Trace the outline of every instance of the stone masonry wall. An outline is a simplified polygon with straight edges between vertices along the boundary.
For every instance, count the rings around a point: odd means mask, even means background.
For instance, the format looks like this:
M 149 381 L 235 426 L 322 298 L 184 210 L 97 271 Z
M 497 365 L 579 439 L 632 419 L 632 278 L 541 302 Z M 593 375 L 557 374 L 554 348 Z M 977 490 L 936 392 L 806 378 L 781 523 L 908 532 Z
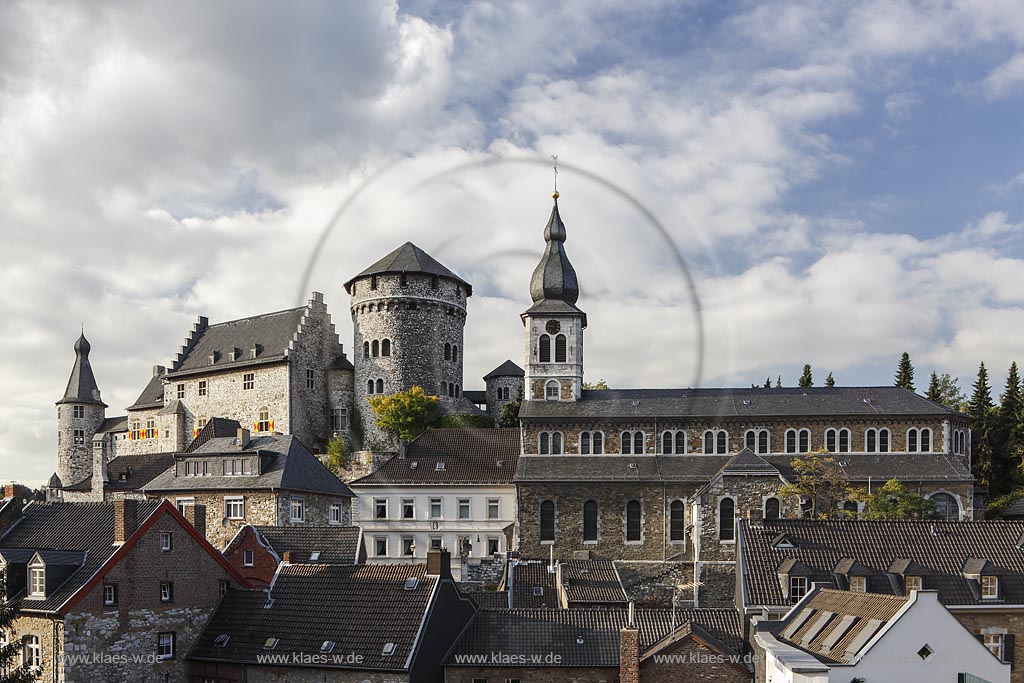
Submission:
M 503 407 L 514 402 L 524 383 L 523 377 L 494 377 L 486 382 L 487 413 L 494 419 L 496 426 L 501 416 Z M 500 389 L 509 389 L 509 397 L 507 400 L 503 398 L 498 398 Z
M 963 611 L 953 611 L 952 613 L 972 634 L 979 635 L 983 633 L 995 633 L 1014 634 L 1016 641 L 1014 652 L 1014 659 L 1011 670 L 1011 683 L 1024 683 L 1024 626 L 1024 612 L 1017 610 L 988 610 L 975 612 Z
M 64 486 L 77 483 L 91 475 L 93 458 L 92 439 L 105 417 L 105 408 L 97 404 L 81 403 L 83 404 L 61 404 L 57 406 L 57 426 L 58 432 L 57 467 L 56 471 Z M 79 418 L 74 417 L 74 405 L 81 406 L 85 416 Z M 75 443 L 74 434 L 75 429 L 83 430 L 81 443 Z
M 558 380 L 560 387 L 560 400 L 574 400 L 579 398 L 582 390 L 583 364 L 584 355 L 582 317 L 578 316 L 552 316 L 531 314 L 525 320 L 525 385 L 530 391 L 524 398 L 528 400 L 545 400 L 545 383 L 552 379 Z M 555 339 L 558 334 L 566 335 L 566 362 L 555 362 Z M 551 362 L 541 362 L 539 354 L 539 341 L 544 334 L 551 338 Z M 558 327 L 554 332 L 548 329 L 549 325 Z
M 54 669 L 59 674 L 63 669 L 63 662 L 61 656 L 64 651 L 64 623 L 59 619 L 52 619 L 44 617 L 26 616 L 20 616 L 15 619 L 11 629 L 7 634 L 9 642 L 20 641 L 27 636 L 34 636 L 39 639 L 40 649 L 40 674 L 38 680 L 45 681 L 58 680 Z M 21 661 L 20 657 L 15 659 L 15 666 Z

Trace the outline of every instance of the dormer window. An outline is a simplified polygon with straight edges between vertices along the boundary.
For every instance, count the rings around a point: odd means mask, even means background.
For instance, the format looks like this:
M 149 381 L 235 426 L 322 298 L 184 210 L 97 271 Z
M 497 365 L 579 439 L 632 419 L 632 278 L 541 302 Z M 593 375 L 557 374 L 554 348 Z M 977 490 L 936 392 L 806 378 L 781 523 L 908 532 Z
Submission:
M 919 576 L 905 576 L 905 591 L 907 595 L 910 595 L 911 591 L 919 591 L 923 589 L 923 577 Z
M 40 565 L 30 567 L 29 574 L 30 581 L 29 584 L 29 596 L 35 598 L 46 598 L 45 566 Z
M 980 577 L 981 595 L 982 599 L 991 600 L 998 599 L 999 595 L 999 577 L 994 575 L 984 575 Z
M 798 602 L 806 595 L 808 588 L 808 578 L 804 576 L 791 576 L 789 579 L 789 601 L 794 604 Z
M 854 592 L 865 593 L 866 592 L 866 577 L 862 576 L 851 576 L 849 579 L 850 591 Z

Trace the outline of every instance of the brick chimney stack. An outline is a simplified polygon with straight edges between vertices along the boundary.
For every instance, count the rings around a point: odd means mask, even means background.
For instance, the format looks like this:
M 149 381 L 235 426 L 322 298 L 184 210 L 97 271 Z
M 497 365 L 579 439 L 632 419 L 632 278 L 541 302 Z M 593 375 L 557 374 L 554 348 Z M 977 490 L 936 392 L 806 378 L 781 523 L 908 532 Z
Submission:
M 294 562 L 294 552 L 289 550 L 282 553 L 282 562 L 285 563 L 290 564 Z
M 620 630 L 619 679 L 620 683 L 639 683 L 639 630 L 632 624 Z
M 201 534 L 205 536 L 206 526 L 206 505 L 191 504 L 183 507 L 183 515 L 188 522 Z
M 445 549 L 432 549 L 427 552 L 427 576 L 434 576 L 443 579 L 452 579 L 451 568 L 451 556 L 449 551 Z
M 118 499 L 113 502 L 114 508 L 114 544 L 123 544 L 134 533 L 138 526 L 138 501 L 133 499 Z
M 764 517 L 762 509 L 752 508 L 747 511 L 747 518 L 751 526 L 755 527 L 759 527 L 763 526 Z

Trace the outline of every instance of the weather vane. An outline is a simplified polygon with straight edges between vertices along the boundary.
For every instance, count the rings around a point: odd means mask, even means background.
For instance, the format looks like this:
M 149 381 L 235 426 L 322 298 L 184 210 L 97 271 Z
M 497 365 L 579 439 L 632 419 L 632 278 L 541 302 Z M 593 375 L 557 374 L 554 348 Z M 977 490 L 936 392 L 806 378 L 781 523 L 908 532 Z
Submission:
M 553 161 L 554 181 L 554 191 L 552 195 L 556 200 L 559 196 L 559 193 L 557 189 L 557 180 L 558 170 L 557 166 L 558 156 L 556 155 L 550 155 Z

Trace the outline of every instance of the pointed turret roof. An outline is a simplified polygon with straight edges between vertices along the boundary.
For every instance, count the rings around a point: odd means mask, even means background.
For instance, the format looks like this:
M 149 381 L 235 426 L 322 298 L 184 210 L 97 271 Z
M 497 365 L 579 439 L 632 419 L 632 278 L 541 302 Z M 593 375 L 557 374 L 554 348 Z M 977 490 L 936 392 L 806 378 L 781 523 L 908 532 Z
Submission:
M 521 377 L 525 376 L 525 370 L 509 359 L 483 377 L 484 380 L 499 377 Z
M 423 273 L 448 278 L 464 284 L 467 288 L 467 296 L 472 295 L 472 286 L 413 243 L 407 242 L 396 249 L 346 282 L 344 286 L 347 292 L 351 292 L 351 285 L 355 280 L 368 276 L 389 273 Z
M 57 404 L 68 403 L 91 403 L 106 406 L 101 399 L 99 390 L 89 360 L 91 345 L 82 333 L 74 346 L 76 354 L 76 360 L 63 397 Z
M 555 193 L 552 211 L 544 232 L 546 244 L 545 251 L 531 278 L 530 289 L 531 296 L 534 303 L 526 313 L 574 314 L 583 316 L 585 326 L 585 314 L 575 305 L 579 296 L 579 288 L 576 273 L 566 254 L 564 243 L 567 237 L 566 229 L 559 212 L 557 192 Z

